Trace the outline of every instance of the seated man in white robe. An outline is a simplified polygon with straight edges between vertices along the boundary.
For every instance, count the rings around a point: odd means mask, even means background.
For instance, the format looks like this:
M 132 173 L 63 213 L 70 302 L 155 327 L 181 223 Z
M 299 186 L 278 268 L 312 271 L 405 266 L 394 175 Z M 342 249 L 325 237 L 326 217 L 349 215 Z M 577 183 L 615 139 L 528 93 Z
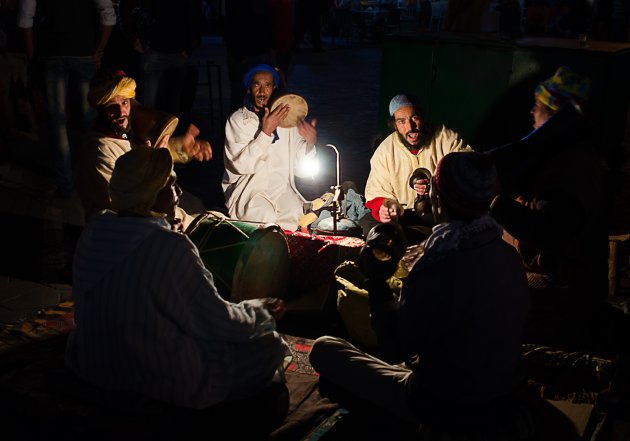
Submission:
M 227 121 L 225 132 L 225 172 L 222 184 L 230 217 L 242 220 L 278 224 L 285 229 L 296 230 L 306 201 L 296 188 L 294 176 L 304 177 L 303 161 L 314 158 L 316 154 L 315 145 L 317 141 L 316 120 L 309 122 L 299 121 L 297 127 L 285 128 L 279 126 L 289 114 L 289 104 L 280 105 L 271 111 L 269 107 L 269 100 L 279 81 L 278 73 L 270 66 L 262 64 L 254 67 L 247 72 L 244 78 L 244 84 L 247 90 L 244 106 L 236 110 Z

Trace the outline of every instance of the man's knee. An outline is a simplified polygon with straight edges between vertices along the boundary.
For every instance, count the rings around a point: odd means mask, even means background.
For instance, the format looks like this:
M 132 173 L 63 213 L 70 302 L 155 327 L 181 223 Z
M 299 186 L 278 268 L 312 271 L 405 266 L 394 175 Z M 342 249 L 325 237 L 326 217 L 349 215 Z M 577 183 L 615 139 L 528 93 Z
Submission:
M 332 336 L 322 336 L 315 340 L 309 356 L 310 363 L 318 372 L 320 367 L 330 361 L 330 360 L 341 348 L 347 347 L 347 343 L 343 339 Z

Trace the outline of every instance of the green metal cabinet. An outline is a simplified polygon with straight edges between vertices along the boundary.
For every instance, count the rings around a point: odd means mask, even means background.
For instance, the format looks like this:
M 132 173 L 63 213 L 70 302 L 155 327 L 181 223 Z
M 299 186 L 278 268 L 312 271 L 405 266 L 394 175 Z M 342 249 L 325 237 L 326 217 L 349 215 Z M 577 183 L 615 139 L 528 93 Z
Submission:
M 591 97 L 588 110 L 589 116 L 597 131 L 598 148 L 614 163 L 624 156 L 621 144 L 624 138 L 630 92 L 630 43 L 591 42 L 585 47 L 580 47 L 577 41 L 561 39 L 529 38 L 513 41 L 483 35 L 435 34 L 415 36 L 388 36 L 384 43 L 379 110 L 379 125 L 385 132 L 388 116 L 388 103 L 392 96 L 402 92 L 413 93 L 419 98 L 430 121 L 443 123 L 462 134 L 474 148 L 481 150 L 519 139 L 533 129 L 529 111 L 533 104 L 533 91 L 539 82 L 551 76 L 560 65 L 567 65 L 575 71 L 592 79 Z

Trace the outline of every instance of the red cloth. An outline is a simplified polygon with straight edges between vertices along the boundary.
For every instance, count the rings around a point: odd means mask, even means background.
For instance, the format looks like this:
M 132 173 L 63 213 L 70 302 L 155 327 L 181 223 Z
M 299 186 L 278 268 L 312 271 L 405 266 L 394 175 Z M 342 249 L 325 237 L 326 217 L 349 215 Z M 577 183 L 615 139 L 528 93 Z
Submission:
M 354 237 L 313 235 L 297 231 L 296 232 L 285 230 L 288 239 L 290 272 L 289 285 L 289 295 L 312 290 L 316 288 L 334 281 L 334 271 L 344 260 L 355 260 L 358 256 L 360 250 L 364 244 L 363 239 Z
M 378 197 L 366 202 L 365 206 L 369 209 L 371 210 L 373 216 L 377 221 L 381 222 L 379 211 L 380 207 L 383 205 L 384 197 Z

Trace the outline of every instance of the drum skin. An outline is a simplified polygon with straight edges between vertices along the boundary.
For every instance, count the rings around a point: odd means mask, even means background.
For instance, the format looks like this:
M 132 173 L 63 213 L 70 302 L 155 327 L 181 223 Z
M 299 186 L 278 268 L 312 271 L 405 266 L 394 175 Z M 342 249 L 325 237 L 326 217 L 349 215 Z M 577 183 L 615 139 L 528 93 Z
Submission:
M 175 130 L 179 122 L 178 118 L 165 112 L 145 107 L 133 100 L 132 108 L 130 114 L 130 122 L 137 138 L 141 141 L 150 141 L 152 147 L 160 144 L 166 135 L 171 136 Z
M 281 123 L 279 126 L 283 128 L 288 128 L 297 127 L 298 123 L 304 120 L 308 113 L 308 104 L 304 98 L 295 94 L 285 94 L 274 98 L 271 107 L 271 112 L 278 106 L 282 104 L 289 104 L 289 113 Z
M 199 250 L 200 255 L 205 265 L 213 275 L 215 284 L 220 295 L 226 299 L 235 302 L 249 299 L 270 297 L 281 298 L 285 297 L 289 276 L 289 252 L 287 239 L 283 230 L 277 225 L 233 220 L 214 212 L 206 212 L 199 215 L 189 226 L 186 233 Z

